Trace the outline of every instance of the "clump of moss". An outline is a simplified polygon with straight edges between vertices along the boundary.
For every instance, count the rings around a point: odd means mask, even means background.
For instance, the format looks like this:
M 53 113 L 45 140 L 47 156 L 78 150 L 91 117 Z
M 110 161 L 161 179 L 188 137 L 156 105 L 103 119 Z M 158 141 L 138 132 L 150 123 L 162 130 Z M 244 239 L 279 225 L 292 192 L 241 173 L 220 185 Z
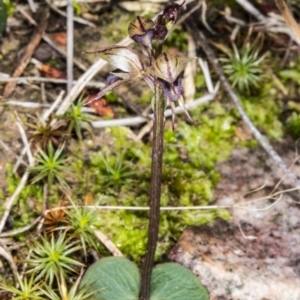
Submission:
M 300 108 L 299 104 L 297 100 L 292 101 L 292 99 L 298 99 L 299 95 L 300 75 L 300 59 L 295 60 L 297 61 L 290 62 L 288 68 L 279 72 L 279 74 L 282 80 L 284 85 L 289 85 L 288 94 L 288 99 L 290 99 L 287 103 L 287 107 L 282 114 L 287 131 L 294 139 L 298 139 L 300 136 Z
M 170 129 L 165 130 L 165 150 L 163 166 L 162 205 L 172 207 L 209 205 L 213 200 L 213 190 L 219 179 L 219 175 L 215 168 L 215 163 L 229 156 L 233 147 L 232 140 L 235 128 L 233 117 L 227 114 L 220 104 L 216 103 L 206 108 L 206 114 L 202 114 L 202 108 L 194 112 L 197 125 L 191 126 L 181 121 L 174 132 Z M 114 139 L 112 145 L 105 147 L 91 155 L 87 164 L 80 166 L 88 175 L 90 185 L 88 189 L 95 195 L 99 195 L 99 205 L 140 206 L 148 206 L 148 196 L 150 177 L 150 166 L 151 160 L 150 145 L 131 141 L 127 137 L 129 129 L 120 127 L 108 129 Z M 116 211 L 100 211 L 100 217 L 104 232 L 111 238 L 122 251 L 137 260 L 144 254 L 147 230 L 148 212 L 144 211 L 135 211 L 120 210 Z M 231 218 L 227 211 L 212 210 L 210 211 L 167 211 L 162 214 L 160 226 L 160 242 L 157 252 L 157 259 L 161 256 L 175 239 L 179 236 L 186 225 L 195 225 L 213 221 L 216 217 Z
M 180 28 L 175 28 L 170 34 L 168 37 L 167 41 L 165 42 L 165 46 L 168 50 L 171 46 L 172 48 L 176 48 L 181 52 L 186 53 L 188 50 L 188 45 L 187 41 L 188 39 L 188 35 L 186 31 L 184 31 Z

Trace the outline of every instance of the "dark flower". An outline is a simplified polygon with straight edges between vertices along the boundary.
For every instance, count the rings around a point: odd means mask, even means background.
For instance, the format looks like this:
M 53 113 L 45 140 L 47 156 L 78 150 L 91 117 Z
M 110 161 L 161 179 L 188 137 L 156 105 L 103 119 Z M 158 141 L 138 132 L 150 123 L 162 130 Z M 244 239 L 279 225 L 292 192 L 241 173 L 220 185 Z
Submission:
M 141 44 L 150 49 L 152 49 L 152 40 L 155 34 L 155 23 L 150 19 L 145 18 L 140 16 L 138 16 L 131 22 L 128 29 L 128 33 L 130 37 L 131 38 L 136 42 Z

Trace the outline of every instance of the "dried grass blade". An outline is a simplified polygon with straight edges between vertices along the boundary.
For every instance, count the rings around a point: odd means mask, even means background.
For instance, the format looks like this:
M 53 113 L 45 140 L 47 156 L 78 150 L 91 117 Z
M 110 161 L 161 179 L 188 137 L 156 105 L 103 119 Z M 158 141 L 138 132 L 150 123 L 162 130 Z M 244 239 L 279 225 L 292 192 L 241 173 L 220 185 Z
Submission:
M 292 15 L 292 14 L 288 7 L 284 1 L 285 0 L 275 0 L 276 3 L 281 13 L 287 24 L 291 30 L 295 37 L 298 44 L 300 45 L 300 27 Z

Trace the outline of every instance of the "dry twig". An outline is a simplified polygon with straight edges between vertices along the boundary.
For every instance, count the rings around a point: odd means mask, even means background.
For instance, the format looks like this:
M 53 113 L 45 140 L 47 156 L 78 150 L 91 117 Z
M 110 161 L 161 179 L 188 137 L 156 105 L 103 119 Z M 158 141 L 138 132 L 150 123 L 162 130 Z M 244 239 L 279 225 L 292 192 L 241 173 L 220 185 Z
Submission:
M 10 198 L 5 204 L 5 210 L 2 218 L 0 221 L 0 233 L 3 231 L 6 221 L 10 213 L 10 211 L 15 201 L 16 200 L 23 189 L 28 179 L 29 175 L 29 171 L 26 171 L 23 175 L 21 180 L 17 188 L 13 194 Z M 30 144 L 27 139 L 25 131 L 21 125 L 20 122 L 16 122 L 17 125 L 24 144 L 25 145 L 24 150 L 28 157 L 29 165 L 31 168 L 34 164 L 34 159 L 31 152 L 30 148 Z
M 0 246 L 0 256 L 4 257 L 8 262 L 12 270 L 15 280 L 19 279 L 18 278 L 18 273 L 16 265 L 12 256 L 8 251 L 6 251 L 4 247 Z
M 72 0 L 68 0 L 67 11 L 67 81 L 68 79 L 67 85 L 67 89 L 68 93 L 71 89 L 73 80 L 73 59 L 74 49 L 73 51 L 74 43 L 74 31 L 73 33 L 74 28 L 73 23 L 74 13 L 73 2 Z
M 73 20 L 78 23 L 82 24 L 87 25 L 94 28 L 96 27 L 96 25 L 82 18 L 78 17 L 73 17 Z M 59 9 L 48 0 L 46 0 L 47 4 L 49 5 L 52 10 L 54 10 L 54 11 L 62 16 L 67 18 L 67 14 L 61 10 Z
M 34 0 L 28 0 L 29 5 L 32 12 L 35 13 L 36 13 L 36 3 L 35 5 Z
M 115 256 L 123 257 L 123 255 L 122 253 L 109 238 L 100 231 L 99 230 L 95 230 L 95 234 L 96 236 L 103 245 Z
M 39 217 L 32 222 L 29 225 L 12 230 L 1 233 L 0 234 L 0 238 L 6 237 L 10 237 L 27 231 L 34 227 L 34 226 L 42 220 L 42 217 Z
M 68 82 L 66 79 L 47 78 L 41 77 L 32 77 L 28 76 L 30 77 L 0 77 L 0 82 L 9 82 L 16 81 L 18 85 L 19 84 L 28 84 L 29 81 L 43 82 L 46 83 L 65 84 Z M 86 86 L 96 88 L 102 88 L 106 85 L 104 83 L 96 81 L 91 81 L 87 83 Z M 72 83 L 72 85 L 76 84 L 78 80 L 74 80 Z
M 41 15 L 41 20 L 34 35 L 33 36 L 26 47 L 23 55 L 18 64 L 18 65 L 13 74 L 12 77 L 17 77 L 21 75 L 29 62 L 34 51 L 39 44 L 41 40 L 43 34 L 46 28 L 48 20 L 49 15 L 49 11 L 48 7 L 43 10 L 43 11 Z M 6 98 L 9 97 L 13 91 L 16 85 L 16 82 L 9 82 L 5 87 L 3 95 L 5 99 Z
M 92 122 L 92 126 L 95 128 L 115 127 L 116 126 L 136 126 L 146 122 L 150 120 L 148 119 L 153 119 L 153 114 L 149 114 L 148 118 L 144 117 L 137 117 L 120 119 L 110 120 L 104 120 L 96 121 Z M 212 93 L 214 94 L 208 94 L 192 102 L 185 104 L 185 109 L 190 110 L 198 106 L 206 103 L 215 99 L 216 93 Z M 165 109 L 165 117 L 169 117 L 173 115 L 171 109 L 167 109 L 166 111 Z M 175 114 L 182 113 L 183 109 L 179 106 L 174 109 Z M 217 85 L 215 92 L 217 92 L 218 88 L 218 86 Z

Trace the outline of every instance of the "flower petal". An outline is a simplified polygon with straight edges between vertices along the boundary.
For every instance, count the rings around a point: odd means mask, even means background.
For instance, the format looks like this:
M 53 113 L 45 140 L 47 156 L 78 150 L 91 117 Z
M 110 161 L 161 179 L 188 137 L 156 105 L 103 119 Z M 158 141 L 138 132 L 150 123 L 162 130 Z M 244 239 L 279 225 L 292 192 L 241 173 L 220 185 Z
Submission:
M 102 89 L 99 93 L 88 98 L 87 102 L 85 103 L 86 105 L 90 103 L 103 97 L 106 93 L 111 91 L 117 87 L 123 84 L 124 83 L 128 82 L 132 80 L 133 79 L 129 78 L 127 79 L 122 79 L 114 81 L 112 84 L 108 85 Z
M 141 73 L 144 69 L 143 65 L 136 52 L 131 49 L 124 46 L 121 46 L 115 45 L 104 49 L 92 52 L 84 52 L 82 53 L 89 54 L 93 54 L 98 53 L 100 56 L 102 58 L 117 68 L 125 72 L 134 73 L 134 74 Z
M 155 86 L 154 81 L 155 81 L 153 77 L 153 76 L 150 75 L 145 73 L 143 77 L 143 78 L 146 82 L 150 88 L 154 93 L 155 90 Z
M 189 62 L 194 59 L 192 58 L 185 58 L 177 57 L 167 53 L 162 53 L 156 60 L 154 63 L 151 71 L 147 71 L 152 75 L 156 77 L 164 80 L 170 83 L 173 83 L 186 66 L 188 62 Z
M 183 94 L 183 90 L 182 81 L 183 73 L 184 72 L 180 73 L 176 80 L 172 83 L 170 83 L 162 79 L 158 78 L 158 81 L 163 91 L 165 96 L 169 101 L 174 102 L 178 101 L 182 96 Z
M 154 27 L 155 27 L 155 23 L 150 19 L 139 16 L 137 16 L 130 24 L 128 29 L 128 33 L 129 35 L 135 42 L 140 43 L 150 49 L 152 49 L 152 40 L 155 32 Z

